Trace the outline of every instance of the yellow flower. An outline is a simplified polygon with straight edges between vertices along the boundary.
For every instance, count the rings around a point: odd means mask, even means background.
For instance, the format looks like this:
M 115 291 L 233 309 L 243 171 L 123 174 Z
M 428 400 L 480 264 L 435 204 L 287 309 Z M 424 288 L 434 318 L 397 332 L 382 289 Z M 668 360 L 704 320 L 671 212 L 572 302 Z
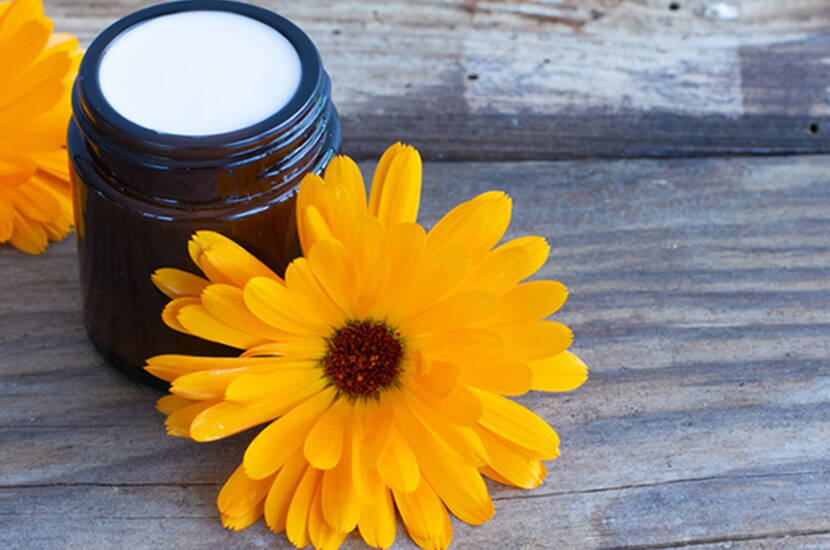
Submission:
M 44 15 L 41 0 L 13 0 L 0 3 L 0 243 L 9 242 L 21 251 L 32 254 L 43 253 L 49 240 L 57 241 L 66 236 L 72 224 L 73 216 L 65 137 L 71 113 L 70 92 L 82 55 L 76 37 L 63 33 L 52 33 L 53 23 Z
M 542 237 L 523 237 L 499 245 L 511 217 L 511 200 L 502 192 L 488 192 L 455 207 L 428 232 L 416 223 L 421 187 L 421 160 L 416 150 L 396 143 L 379 160 L 368 202 L 358 166 L 346 156 L 332 160 L 323 178 L 308 174 L 301 184 L 297 201 L 298 226 L 304 256 L 293 261 L 282 279 L 231 240 L 211 232 L 197 232 L 189 246 L 190 255 L 208 279 L 174 269 L 159 269 L 152 278 L 171 299 L 162 316 L 171 328 L 244 350 L 239 357 L 214 358 L 168 355 L 149 358 L 146 370 L 171 383 L 172 394 L 159 400 L 169 434 L 212 441 L 269 422 L 250 444 L 240 465 L 223 487 L 217 501 L 224 526 L 242 530 L 264 514 L 267 525 L 299 547 L 336 548 L 355 527 L 369 546 L 387 548 L 395 540 L 395 506 L 413 540 L 424 549 L 446 548 L 452 536 L 448 511 L 469 524 L 482 524 L 493 515 L 493 505 L 481 475 L 528 490 L 539 485 L 547 473 L 542 462 L 558 456 L 558 437 L 545 421 L 507 397 L 533 390 L 565 391 L 578 387 L 587 377 L 585 364 L 567 350 L 573 338 L 567 326 L 544 319 L 565 303 L 567 288 L 555 281 L 521 282 L 544 265 L 550 249 Z

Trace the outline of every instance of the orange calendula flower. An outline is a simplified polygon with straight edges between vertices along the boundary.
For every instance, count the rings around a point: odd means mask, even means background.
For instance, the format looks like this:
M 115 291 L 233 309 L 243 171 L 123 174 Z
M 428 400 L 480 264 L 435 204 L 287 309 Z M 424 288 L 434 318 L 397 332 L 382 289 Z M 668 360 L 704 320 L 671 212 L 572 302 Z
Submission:
M 82 55 L 76 38 L 66 33 L 53 33 L 53 24 L 44 14 L 41 0 L 13 0 L 0 3 L 0 243 L 9 242 L 21 251 L 32 254 L 43 253 L 49 240 L 56 241 L 65 237 L 71 227 L 73 219 L 65 136 L 71 115 L 70 92 Z
M 542 237 L 523 237 L 500 244 L 511 217 L 511 200 L 502 192 L 487 192 L 454 208 L 428 232 L 416 223 L 421 189 L 421 160 L 415 149 L 396 143 L 380 158 L 368 200 L 358 166 L 346 156 L 333 159 L 322 177 L 306 175 L 297 199 L 298 226 L 304 256 L 291 262 L 283 279 L 235 243 L 213 232 L 198 232 L 189 244 L 190 256 L 207 278 L 172 269 L 159 269 L 152 279 L 171 299 L 162 316 L 171 328 L 244 350 L 239 357 L 156 356 L 148 360 L 147 371 L 171 383 L 171 394 L 158 402 L 170 434 L 202 441 L 216 440 L 267 422 L 246 450 L 242 462 L 219 493 L 217 504 L 225 527 L 242 530 L 263 515 L 268 526 L 299 547 L 337 548 L 354 528 L 370 546 L 387 549 L 395 539 L 396 507 L 412 539 L 424 549 L 445 549 L 453 538 L 448 511 L 469 524 L 481 524 L 493 516 L 493 504 L 481 475 L 528 490 L 539 485 L 547 473 L 542 462 L 558 456 L 558 436 L 544 420 L 509 398 L 531 390 L 566 391 L 577 387 L 587 378 L 586 365 L 569 351 L 572 333 L 565 325 L 544 319 L 562 306 L 568 294 L 562 283 L 541 280 L 522 282 L 544 265 L 550 248 Z

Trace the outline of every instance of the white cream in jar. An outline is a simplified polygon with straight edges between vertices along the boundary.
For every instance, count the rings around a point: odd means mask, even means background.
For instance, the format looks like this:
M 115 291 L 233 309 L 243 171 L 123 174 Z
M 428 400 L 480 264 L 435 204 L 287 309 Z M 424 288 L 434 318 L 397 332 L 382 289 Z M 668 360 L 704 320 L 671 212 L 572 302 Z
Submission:
M 271 116 L 287 104 L 296 91 L 301 79 L 301 62 L 296 50 L 280 32 L 258 20 L 226 11 L 185 11 L 149 19 L 127 30 L 109 45 L 101 60 L 98 76 L 103 97 L 118 113 L 135 124 L 161 133 L 194 136 L 222 134 L 251 126 Z

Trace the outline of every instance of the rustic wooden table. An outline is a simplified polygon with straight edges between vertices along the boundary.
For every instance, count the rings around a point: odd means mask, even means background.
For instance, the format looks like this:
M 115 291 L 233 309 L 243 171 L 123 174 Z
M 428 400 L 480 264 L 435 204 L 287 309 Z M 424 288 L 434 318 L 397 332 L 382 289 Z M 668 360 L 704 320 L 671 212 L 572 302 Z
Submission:
M 563 452 L 544 485 L 530 493 L 493 485 L 496 519 L 478 528 L 455 522 L 455 549 L 664 549 L 669 548 L 830 549 L 830 155 L 830 43 L 830 9 L 826 0 L 471 0 L 298 2 L 259 1 L 293 19 L 313 36 L 325 57 L 345 126 L 345 152 L 369 160 L 397 138 L 415 144 L 426 156 L 423 220 L 428 226 L 451 204 L 490 188 L 507 189 L 517 210 L 510 236 L 533 233 L 548 236 L 555 250 L 542 275 L 567 282 L 573 294 L 560 318 L 576 329 L 575 349 L 591 367 L 591 379 L 575 393 L 521 397 L 560 431 Z M 0 246 L 0 549 L 290 548 L 284 537 L 272 535 L 262 524 L 231 534 L 219 525 L 213 499 L 251 435 L 205 445 L 165 436 L 154 390 L 132 384 L 107 366 L 88 344 L 82 326 L 74 242 L 70 239 L 33 258 Z M 58 28 L 78 34 L 85 43 L 110 22 L 150 1 L 46 0 Z M 415 547 L 402 532 L 394 548 Z M 366 547 L 351 537 L 345 548 Z

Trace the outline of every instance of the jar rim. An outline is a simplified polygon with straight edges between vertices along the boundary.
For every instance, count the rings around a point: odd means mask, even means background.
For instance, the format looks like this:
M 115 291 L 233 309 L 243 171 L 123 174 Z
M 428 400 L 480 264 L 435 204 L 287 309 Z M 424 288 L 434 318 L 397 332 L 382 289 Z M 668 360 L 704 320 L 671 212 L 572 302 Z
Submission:
M 321 58 L 315 46 L 306 33 L 288 19 L 264 8 L 231 0 L 179 0 L 144 8 L 124 17 L 107 27 L 89 46 L 80 67 L 73 94 L 73 107 L 83 132 L 96 131 L 106 135 L 108 143 L 128 149 L 132 152 L 164 157 L 172 156 L 181 160 L 206 160 L 220 156 L 227 157 L 255 149 L 282 133 L 309 108 L 318 92 L 323 74 Z M 149 19 L 188 11 L 224 11 L 248 17 L 264 23 L 283 35 L 297 51 L 301 65 L 300 82 L 292 97 L 281 109 L 255 124 L 225 133 L 197 136 L 162 133 L 137 124 L 117 112 L 107 100 L 100 85 L 99 68 L 108 46 L 118 37 L 132 27 Z

